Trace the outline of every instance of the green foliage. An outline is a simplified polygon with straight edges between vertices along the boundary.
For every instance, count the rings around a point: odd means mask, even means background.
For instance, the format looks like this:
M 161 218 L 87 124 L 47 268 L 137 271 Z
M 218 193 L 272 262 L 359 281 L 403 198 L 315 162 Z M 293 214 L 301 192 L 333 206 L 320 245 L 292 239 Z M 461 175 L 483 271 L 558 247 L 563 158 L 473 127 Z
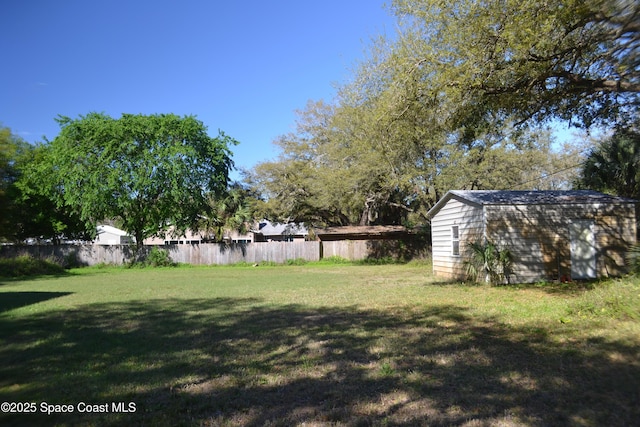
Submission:
M 367 258 L 360 260 L 354 262 L 354 264 L 369 265 L 383 265 L 403 263 L 402 260 L 395 259 L 390 256 L 385 256 L 378 258 Z
M 229 147 L 237 142 L 220 131 L 217 138 L 208 137 L 204 124 L 190 116 L 182 118 L 172 114 L 148 116 L 125 114 L 118 120 L 102 114 L 91 113 L 75 120 L 65 117 L 58 118 L 62 131 L 47 147 L 47 160 L 51 168 L 47 181 L 51 183 L 50 195 L 55 198 L 58 206 L 69 206 L 88 224 L 94 226 L 97 221 L 107 218 L 117 218 L 124 229 L 136 238 L 137 245 L 141 246 L 145 238 L 154 235 L 162 235 L 171 225 L 179 232 L 196 227 L 201 214 L 209 212 L 209 197 L 222 195 L 227 187 L 228 175 L 232 165 Z
M 305 110 L 299 112 L 296 132 L 279 137 L 276 142 L 283 154 L 276 161 L 259 163 L 254 170 L 246 175 L 253 189 L 261 195 L 264 201 L 256 206 L 260 216 L 285 222 L 300 221 L 321 225 L 344 225 L 384 221 L 398 222 L 400 217 L 390 218 L 379 209 L 386 205 L 394 186 L 393 182 L 385 183 L 388 176 L 383 152 L 373 150 L 360 139 L 352 139 L 352 132 L 348 129 L 343 129 L 339 123 L 336 108 L 323 102 L 310 102 Z M 354 117 L 353 127 L 358 126 Z
M 2 127 L 0 129 L 0 241 L 14 240 L 15 200 L 15 183 L 19 176 L 18 159 L 20 150 L 26 143 L 11 133 L 10 129 Z
M 52 178 L 55 166 L 50 161 L 48 157 L 48 145 L 37 145 L 30 150 L 21 171 L 20 179 L 16 182 L 17 192 L 16 198 L 19 216 L 14 222 L 16 229 L 16 240 L 22 240 L 33 237 L 50 240 L 56 245 L 63 237 L 69 240 L 92 240 L 96 234 L 95 224 L 88 224 L 80 218 L 79 214 L 70 207 L 56 203 L 56 198 L 61 195 L 61 188 L 54 186 Z
M 576 187 L 592 189 L 625 197 L 640 199 L 640 120 L 636 120 L 635 123 L 617 128 L 612 136 L 604 140 L 590 151 L 585 161 L 579 178 L 576 183 Z
M 233 183 L 225 194 L 218 197 L 211 195 L 208 198 L 208 207 L 206 215 L 202 215 L 198 221 L 197 228 L 205 232 L 214 241 L 219 242 L 223 241 L 226 232 L 231 231 L 236 231 L 242 234 L 246 233 L 248 229 L 247 225 L 253 220 L 253 203 L 255 199 L 251 192 L 240 183 Z
M 24 254 L 13 258 L 0 258 L 0 277 L 21 277 L 45 275 L 55 275 L 64 273 L 65 269 L 60 261 L 52 258 L 45 259 L 41 259 L 28 254 Z
M 30 238 L 47 239 L 57 244 L 61 238 L 86 240 L 91 238 L 91 232 L 87 232 L 85 225 L 70 209 L 57 206 L 50 197 L 51 169 L 43 164 L 44 149 L 42 145 L 33 146 L 16 136 L 12 135 L 10 129 L 0 127 L 0 240 L 18 242 Z
M 362 225 L 385 224 L 414 225 L 425 223 L 425 212 L 450 188 L 479 188 L 492 189 L 511 188 L 558 167 L 557 154 L 551 151 L 551 140 L 548 133 L 526 133 L 508 138 L 491 135 L 469 147 L 462 146 L 441 127 L 436 127 L 438 112 L 415 105 L 416 110 L 396 111 L 397 106 L 382 95 L 361 106 L 355 93 L 361 88 L 343 88 L 341 105 L 333 107 L 321 102 L 308 104 L 307 109 L 300 113 L 297 132 L 282 136 L 276 141 L 282 152 L 277 160 L 258 164 L 246 177 L 252 189 L 263 197 L 255 209 L 260 216 L 285 221 L 302 221 L 317 225 Z M 388 91 L 397 92 L 399 88 L 391 87 Z
M 621 119 L 634 108 L 625 103 L 638 96 L 633 71 L 620 65 L 632 58 L 626 52 L 606 57 L 613 69 L 596 59 L 624 41 L 605 30 L 631 22 L 632 10 L 617 10 L 618 5 L 605 2 L 612 15 L 601 16 L 600 2 L 534 2 L 461 0 L 450 4 L 435 0 L 398 0 L 393 3 L 401 33 L 392 43 L 382 37 L 372 48 L 368 60 L 360 65 L 351 81 L 338 89 L 336 104 L 310 103 L 300 114 L 296 131 L 276 140 L 282 151 L 280 159 L 259 164 L 248 179 L 261 192 L 265 203 L 259 206 L 265 217 L 301 221 L 321 225 L 417 224 L 425 222 L 425 214 L 449 189 L 567 189 L 571 185 L 579 150 L 569 145 L 555 150 L 548 120 L 561 118 L 584 124 Z M 618 89 L 597 87 L 610 79 L 619 79 Z M 596 41 L 607 39 L 607 46 Z
M 164 250 L 154 247 L 149 253 L 146 260 L 147 265 L 154 267 L 161 267 L 174 266 L 176 265 L 171 259 L 168 251 Z
M 395 371 L 389 362 L 385 362 L 380 366 L 379 371 L 380 375 L 384 377 L 389 377 L 394 375 Z
M 466 272 L 469 279 L 475 282 L 484 281 L 494 284 L 502 284 L 506 281 L 508 284 L 512 265 L 512 256 L 509 250 L 505 248 L 503 249 L 498 248 L 494 243 L 488 241 L 484 244 L 479 242 L 472 242 L 468 243 L 469 257 L 464 263 Z

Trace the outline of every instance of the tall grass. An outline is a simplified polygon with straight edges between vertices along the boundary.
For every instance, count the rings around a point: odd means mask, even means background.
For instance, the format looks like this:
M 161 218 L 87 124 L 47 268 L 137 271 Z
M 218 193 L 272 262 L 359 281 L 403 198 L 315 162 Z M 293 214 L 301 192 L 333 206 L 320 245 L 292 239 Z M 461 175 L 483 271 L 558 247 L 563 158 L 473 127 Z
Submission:
M 627 320 L 640 321 L 640 277 L 636 276 L 631 278 L 609 280 L 598 283 L 594 286 L 592 290 L 583 294 L 575 301 L 571 303 L 568 309 L 568 314 L 582 317 L 601 318 L 603 317 L 622 320 Z

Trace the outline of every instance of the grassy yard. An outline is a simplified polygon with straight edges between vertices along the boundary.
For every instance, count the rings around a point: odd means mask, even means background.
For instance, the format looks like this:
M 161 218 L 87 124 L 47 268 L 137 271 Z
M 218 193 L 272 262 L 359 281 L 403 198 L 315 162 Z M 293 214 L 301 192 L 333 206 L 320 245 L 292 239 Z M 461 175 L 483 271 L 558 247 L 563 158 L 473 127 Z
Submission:
M 0 279 L 0 402 L 16 402 L 12 409 L 35 406 L 35 414 L 0 413 L 0 425 L 306 426 L 537 426 L 560 425 L 587 426 L 637 426 L 640 414 L 640 279 L 607 281 L 585 287 L 565 285 L 496 287 L 441 283 L 431 276 L 429 266 L 408 264 L 375 266 L 329 265 L 144 269 L 82 269 L 60 276 L 24 280 Z M 74 411 L 44 415 L 43 409 Z

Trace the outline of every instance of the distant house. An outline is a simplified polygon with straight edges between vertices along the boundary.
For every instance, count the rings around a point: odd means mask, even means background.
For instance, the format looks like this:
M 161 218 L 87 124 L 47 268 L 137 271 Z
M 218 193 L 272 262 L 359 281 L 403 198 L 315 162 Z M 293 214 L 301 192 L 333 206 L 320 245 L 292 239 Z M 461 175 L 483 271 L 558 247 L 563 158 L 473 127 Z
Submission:
M 468 255 L 467 247 L 470 242 L 491 242 L 510 251 L 514 260 L 511 282 L 534 282 L 539 280 L 570 279 L 589 279 L 625 273 L 625 252 L 636 240 L 635 200 L 611 196 L 592 191 L 450 191 L 426 214 L 431 221 L 432 235 L 433 270 L 436 275 L 452 278 L 464 278 L 464 263 Z
M 231 231 L 226 231 L 223 237 L 223 241 L 229 243 L 252 243 L 254 240 L 254 234 L 250 232 L 245 233 L 241 233 L 234 230 L 229 230 Z
M 206 232 L 195 232 L 188 230 L 182 235 L 178 235 L 170 229 L 165 237 L 152 237 L 145 239 L 144 244 L 147 245 L 162 245 L 185 244 L 194 244 L 207 243 L 212 241 L 213 237 L 208 235 Z M 223 238 L 224 243 L 249 243 L 253 241 L 253 234 L 251 233 L 242 234 L 236 231 L 225 231 Z
M 195 233 L 188 229 L 183 235 L 176 235 L 173 229 L 170 229 L 164 237 L 160 237 L 156 236 L 146 238 L 144 241 L 144 245 L 159 245 L 182 244 L 197 244 L 202 242 L 203 238 L 199 233 Z
M 251 230 L 253 234 L 253 241 L 256 242 L 282 241 L 289 242 L 306 240 L 309 234 L 307 229 L 304 224 L 290 223 L 285 224 L 273 223 L 267 220 L 263 220 L 256 225 L 258 226 Z
M 126 232 L 122 230 L 112 226 L 106 225 L 98 225 L 96 238 L 93 244 L 102 245 L 126 245 L 135 243 L 135 239 Z

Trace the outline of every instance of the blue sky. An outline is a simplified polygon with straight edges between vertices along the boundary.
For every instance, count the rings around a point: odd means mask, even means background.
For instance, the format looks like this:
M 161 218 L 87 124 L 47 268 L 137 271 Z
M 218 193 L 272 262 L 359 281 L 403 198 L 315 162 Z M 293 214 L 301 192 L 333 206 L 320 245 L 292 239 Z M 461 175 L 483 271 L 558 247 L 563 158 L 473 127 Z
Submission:
M 275 157 L 278 153 L 272 142 L 277 136 L 292 131 L 295 123 L 295 110 L 304 108 L 308 100 L 333 100 L 334 84 L 347 81 L 358 61 L 364 59 L 371 39 L 381 34 L 394 35 L 395 21 L 382 0 L 265 1 L 179 0 L 63 0 L 4 1 L 0 9 L 0 45 L 3 61 L 0 77 L 0 123 L 30 143 L 55 138 L 59 129 L 54 117 L 61 115 L 77 118 L 90 112 L 102 112 L 116 118 L 123 113 L 142 114 L 167 113 L 196 116 L 208 126 L 211 137 L 220 129 L 241 142 L 233 149 L 236 166 L 246 168 Z

